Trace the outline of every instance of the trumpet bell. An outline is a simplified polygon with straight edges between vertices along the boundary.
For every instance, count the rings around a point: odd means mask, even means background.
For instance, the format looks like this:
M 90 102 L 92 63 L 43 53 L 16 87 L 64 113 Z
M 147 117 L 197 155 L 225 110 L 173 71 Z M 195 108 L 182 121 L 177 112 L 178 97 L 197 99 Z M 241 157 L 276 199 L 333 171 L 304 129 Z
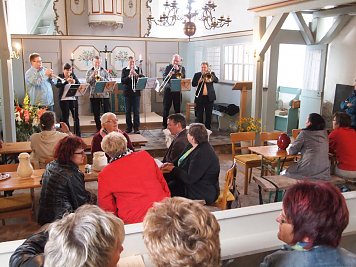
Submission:
M 212 83 L 213 81 L 213 75 L 211 73 L 207 73 L 203 75 L 202 79 L 203 79 L 205 83 Z
M 96 74 L 95 79 L 97 82 L 101 80 L 101 78 L 98 74 L 97 76 Z
M 178 79 L 182 79 L 182 73 L 178 72 L 180 73 L 176 73 L 175 75 L 177 80 Z

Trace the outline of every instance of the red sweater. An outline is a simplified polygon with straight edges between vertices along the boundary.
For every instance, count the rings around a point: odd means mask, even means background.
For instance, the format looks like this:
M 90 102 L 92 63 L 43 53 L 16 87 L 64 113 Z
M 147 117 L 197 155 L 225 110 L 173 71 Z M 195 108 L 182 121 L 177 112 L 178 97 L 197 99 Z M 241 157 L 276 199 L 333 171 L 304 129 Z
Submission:
M 335 154 L 338 162 L 338 168 L 342 170 L 352 171 L 356 171 L 356 162 L 355 158 L 356 144 L 356 132 L 353 128 L 341 127 L 332 131 L 329 135 L 329 146 L 330 152 Z
M 108 165 L 99 173 L 98 182 L 98 202 L 100 207 L 105 210 L 112 212 L 124 221 L 125 224 L 129 224 L 142 222 L 147 210 L 151 207 L 154 202 L 158 202 L 166 197 L 170 197 L 170 192 L 161 171 L 158 167 L 153 158 L 144 150 L 139 152 L 135 152 L 116 160 Z

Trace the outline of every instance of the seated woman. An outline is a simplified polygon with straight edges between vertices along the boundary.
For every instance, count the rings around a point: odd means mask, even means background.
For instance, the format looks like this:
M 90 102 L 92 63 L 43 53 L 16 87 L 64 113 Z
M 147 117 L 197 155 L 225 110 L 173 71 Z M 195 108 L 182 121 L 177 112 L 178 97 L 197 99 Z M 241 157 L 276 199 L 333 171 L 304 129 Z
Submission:
M 45 168 L 46 163 L 53 158 L 54 154 L 54 149 L 58 141 L 71 134 L 66 124 L 62 122 L 60 124 L 60 128 L 61 132 L 56 130 L 55 125 L 55 116 L 54 112 L 50 111 L 45 111 L 40 118 L 40 126 L 42 130 L 40 133 L 35 133 L 31 135 L 30 139 L 32 152 L 31 155 L 31 161 L 35 168 Z
M 288 189 L 283 199 L 282 211 L 277 220 L 279 227 L 278 238 L 287 244 L 282 249 L 265 257 L 263 262 L 259 267 L 269 267 L 300 266 L 307 267 L 336 266 L 341 267 L 352 266 L 356 266 L 356 255 L 342 248 L 338 247 L 340 242 L 343 231 L 349 223 L 349 212 L 344 198 L 339 189 L 329 183 L 321 183 L 301 182 Z
M 122 245 L 125 235 L 125 231 L 123 222 L 113 214 L 105 212 L 98 207 L 93 205 L 84 205 L 77 209 L 75 213 L 68 214 L 61 219 L 43 227 L 42 231 L 29 237 L 20 247 L 16 249 L 9 262 L 9 267 L 37 267 L 44 266 L 48 267 L 63 266 L 99 266 L 116 267 L 123 249 Z
M 301 158 L 287 169 L 285 175 L 292 178 L 303 179 L 307 178 L 314 179 L 321 179 L 325 180 L 330 179 L 330 162 L 328 156 L 329 147 L 328 146 L 328 137 L 327 132 L 325 129 L 325 121 L 318 113 L 310 113 L 306 123 L 306 128 L 302 129 L 298 136 L 289 149 L 289 154 L 292 155 L 301 154 Z
M 182 266 L 199 267 L 215 267 L 220 266 L 220 244 L 219 235 L 220 227 L 214 215 L 204 206 L 194 201 L 179 197 L 175 197 L 166 199 L 160 203 L 155 203 L 153 207 L 148 211 L 143 223 L 144 228 L 143 233 L 144 242 L 148 250 L 150 257 L 156 267 L 165 266 L 178 267 Z
M 47 164 L 46 168 L 41 181 L 42 184 L 38 217 L 38 223 L 42 225 L 53 222 L 54 220 L 62 218 L 63 214 L 73 212 L 79 207 L 87 203 L 94 204 L 96 203 L 96 196 L 93 194 L 85 190 L 84 175 L 79 169 L 79 165 L 84 163 L 83 162 L 85 155 L 84 149 L 86 146 L 81 138 L 74 136 L 68 136 L 59 141 L 56 147 L 54 156 L 55 160 Z
M 187 134 L 187 138 L 190 144 L 186 148 L 179 159 L 173 163 L 165 163 L 161 168 L 163 172 L 170 172 L 171 174 L 177 182 L 183 182 L 183 190 L 176 195 L 195 200 L 205 200 L 206 204 L 211 204 L 215 202 L 219 195 L 219 175 L 220 169 L 219 160 L 213 148 L 208 142 L 208 135 L 204 124 L 198 123 L 191 123 Z M 174 188 L 171 189 L 176 192 L 179 191 Z
M 337 162 L 337 166 L 335 168 L 335 174 L 343 178 L 356 179 L 356 161 L 354 155 L 356 148 L 356 133 L 355 129 L 351 128 L 351 117 L 346 113 L 338 112 L 334 114 L 333 125 L 333 131 L 329 135 L 329 146 L 330 152 L 336 155 Z
M 134 149 L 129 137 L 126 133 L 121 131 L 118 127 L 118 122 L 117 118 L 115 114 L 110 112 L 106 112 L 108 113 L 103 114 L 101 118 L 100 119 L 102 128 L 93 136 L 91 147 L 91 153 L 93 156 L 94 152 L 101 151 L 102 151 L 101 144 L 103 137 L 112 132 L 117 132 L 122 133 L 125 137 L 127 141 L 127 146 L 130 150 L 134 151 Z
M 154 159 L 145 151 L 133 152 L 127 148 L 127 140 L 123 134 L 116 132 L 112 132 L 104 137 L 101 145 L 104 152 L 108 154 L 111 158 L 111 162 L 99 173 L 98 184 L 98 202 L 100 207 L 105 210 L 113 213 L 123 220 L 125 224 L 137 223 L 142 222 L 147 210 L 151 207 L 154 202 L 158 202 L 166 197 L 170 197 L 170 193 L 168 187 L 164 178 Z

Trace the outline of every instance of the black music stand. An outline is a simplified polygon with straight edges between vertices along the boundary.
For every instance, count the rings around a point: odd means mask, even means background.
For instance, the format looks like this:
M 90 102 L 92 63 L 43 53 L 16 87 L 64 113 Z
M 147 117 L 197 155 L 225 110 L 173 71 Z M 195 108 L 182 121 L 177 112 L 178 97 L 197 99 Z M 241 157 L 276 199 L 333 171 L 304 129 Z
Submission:
M 80 87 L 80 84 L 68 84 L 66 85 L 65 85 L 61 101 L 73 101 L 77 100 L 75 96 L 76 96 Z M 74 112 L 73 124 L 74 126 L 74 133 L 76 134 L 77 132 L 75 118 L 78 117 L 79 117 L 78 111 L 76 108 L 75 102 L 73 106 Z M 69 125 L 66 126 L 70 127 Z

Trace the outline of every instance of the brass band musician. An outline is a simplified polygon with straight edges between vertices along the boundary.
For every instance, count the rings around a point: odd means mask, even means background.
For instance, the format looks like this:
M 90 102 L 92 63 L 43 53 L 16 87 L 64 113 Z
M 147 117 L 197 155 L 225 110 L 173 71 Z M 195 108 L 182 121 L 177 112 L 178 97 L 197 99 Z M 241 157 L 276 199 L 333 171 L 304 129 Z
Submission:
M 171 92 L 171 88 L 170 79 L 185 78 L 185 68 L 181 64 L 181 58 L 178 54 L 174 54 L 172 59 L 172 63 L 166 67 L 163 77 L 164 80 L 168 79 L 168 80 L 164 88 L 163 103 L 163 128 L 167 128 L 167 120 L 172 103 L 174 108 L 175 113 L 181 113 L 181 92 Z
M 42 65 L 42 61 L 41 56 L 37 53 L 32 53 L 29 57 L 30 65 L 31 63 L 31 68 L 26 71 L 25 76 L 25 80 L 26 86 L 30 100 L 31 105 L 34 105 L 40 107 L 47 107 L 47 110 L 54 111 L 54 102 L 52 86 L 53 82 L 52 80 L 53 70 L 48 68 L 44 68 Z
M 143 76 L 142 73 L 142 68 L 135 65 L 135 60 L 133 56 L 129 56 L 128 67 L 123 68 L 121 77 L 121 81 L 124 87 L 125 112 L 126 114 L 126 128 L 125 133 L 131 133 L 133 128 L 135 133 L 139 133 L 140 120 L 139 116 L 140 108 L 140 94 L 141 96 L 140 90 L 136 90 L 136 85 L 139 77 Z M 133 122 L 131 114 L 133 111 Z
M 207 129 L 211 129 L 211 124 L 213 105 L 215 99 L 216 101 L 216 96 L 213 83 L 218 83 L 218 79 L 215 74 L 215 73 L 209 70 L 209 66 L 207 62 L 201 62 L 201 72 L 195 73 L 192 82 L 192 87 L 197 87 L 195 95 L 196 113 L 197 113 L 196 122 L 203 123 Z M 203 117 L 205 111 L 205 124 L 203 121 Z
M 64 87 L 68 84 L 78 84 L 80 83 L 76 75 L 72 71 L 72 66 L 68 63 L 63 64 L 63 74 L 60 74 L 57 76 L 63 79 L 57 79 L 57 83 L 56 86 L 59 90 L 59 103 L 61 110 L 61 114 L 60 121 L 65 123 L 70 129 L 69 119 L 70 111 L 73 117 L 74 125 L 74 132 L 77 136 L 81 136 L 79 120 L 78 111 L 78 103 L 77 99 L 75 100 L 61 100 L 64 91 Z
M 87 71 L 86 78 L 86 82 L 89 83 L 90 95 L 90 100 L 92 107 L 93 112 L 97 131 L 101 130 L 101 124 L 100 117 L 101 107 L 103 107 L 103 113 L 111 111 L 110 102 L 110 92 L 100 93 L 94 93 L 96 83 L 99 81 L 109 81 L 109 73 L 105 69 L 101 67 L 101 58 L 98 56 L 94 56 L 93 61 L 93 67 Z

